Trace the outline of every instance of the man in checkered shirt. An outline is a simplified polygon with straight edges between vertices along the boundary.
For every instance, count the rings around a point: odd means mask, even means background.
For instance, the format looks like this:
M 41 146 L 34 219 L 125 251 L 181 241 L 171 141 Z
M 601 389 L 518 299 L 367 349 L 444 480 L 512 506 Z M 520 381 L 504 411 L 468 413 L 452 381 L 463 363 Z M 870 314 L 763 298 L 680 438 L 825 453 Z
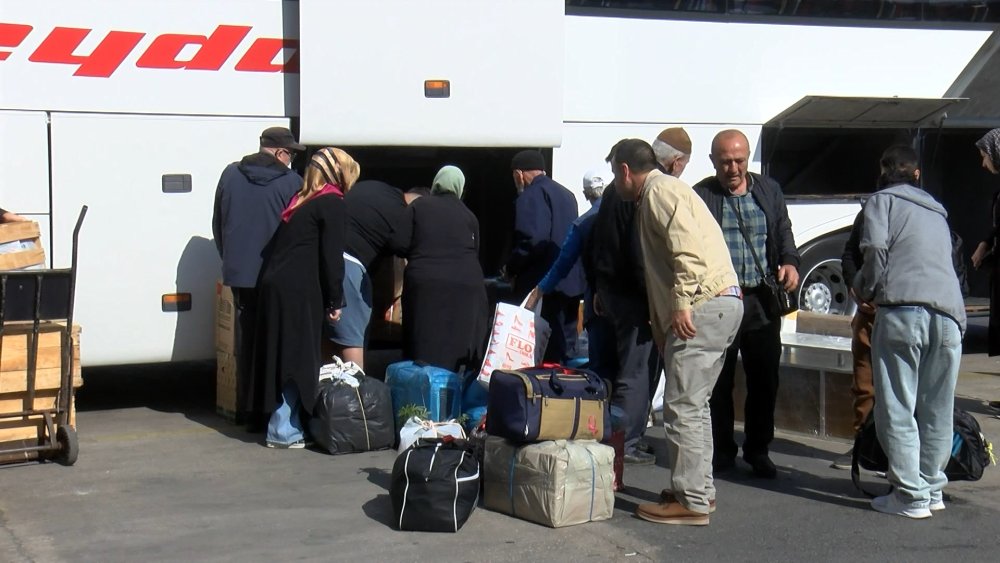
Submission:
M 713 466 L 717 472 L 735 467 L 737 447 L 734 437 L 734 415 L 733 392 L 735 367 L 738 354 L 742 356 L 747 392 L 744 412 L 745 430 L 743 457 L 758 477 L 775 478 L 777 471 L 767 452 L 774 433 L 774 414 L 778 383 L 778 371 L 781 352 L 780 318 L 772 316 L 765 305 L 769 289 L 765 286 L 760 272 L 773 277 L 789 291 L 797 289 L 799 258 L 781 189 L 776 180 L 746 171 L 750 156 L 749 143 L 745 135 L 738 130 L 725 130 L 714 137 L 710 156 L 717 175 L 704 179 L 693 187 L 721 226 L 744 297 L 744 316 L 736 339 L 727 352 L 723 369 L 713 391 L 710 403 L 712 417 L 714 448 Z M 746 229 L 748 237 L 743 236 L 740 220 Z M 759 270 L 754 258 L 755 252 L 761 263 Z

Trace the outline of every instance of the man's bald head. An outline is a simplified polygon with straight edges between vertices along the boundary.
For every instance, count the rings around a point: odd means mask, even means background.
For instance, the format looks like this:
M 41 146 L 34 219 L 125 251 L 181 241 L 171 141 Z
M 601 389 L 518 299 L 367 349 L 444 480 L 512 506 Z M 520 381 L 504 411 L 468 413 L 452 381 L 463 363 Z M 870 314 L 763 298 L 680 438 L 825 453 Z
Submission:
M 722 147 L 731 148 L 734 143 L 738 143 L 747 149 L 749 155 L 749 142 L 745 134 L 738 130 L 734 129 L 720 131 L 713 139 L 711 147 L 711 151 L 713 155 L 717 154 Z
M 746 176 L 750 153 L 748 138 L 740 131 L 731 129 L 720 132 L 713 139 L 710 158 L 716 171 L 716 176 L 722 186 L 734 195 L 741 195 L 746 192 L 747 186 Z

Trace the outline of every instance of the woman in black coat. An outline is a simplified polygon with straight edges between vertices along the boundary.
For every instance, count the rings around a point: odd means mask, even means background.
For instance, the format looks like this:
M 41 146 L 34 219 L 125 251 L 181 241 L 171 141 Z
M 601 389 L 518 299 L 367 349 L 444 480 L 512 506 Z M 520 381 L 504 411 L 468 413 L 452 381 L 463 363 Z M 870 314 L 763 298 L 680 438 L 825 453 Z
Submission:
M 1000 264 L 996 255 L 1000 250 L 997 246 L 1000 230 L 1000 192 L 994 195 L 991 207 L 991 229 L 988 236 L 978 245 L 972 257 L 973 268 L 979 269 L 989 256 L 991 278 L 989 327 L 988 334 L 988 356 L 1000 355 L 1000 276 Z M 993 174 L 1000 174 L 1000 128 L 991 130 L 975 144 L 982 154 L 982 167 Z
M 409 229 L 399 229 L 410 238 L 399 242 L 401 248 L 407 249 L 408 262 L 405 270 L 402 298 L 403 332 L 403 354 L 406 359 L 423 362 L 457 372 L 463 366 L 468 369 L 475 369 L 481 360 L 487 332 L 488 305 L 483 273 L 478 259 L 479 243 L 479 222 L 461 200 L 465 179 L 461 170 L 453 166 L 444 166 L 435 177 L 430 196 L 419 197 L 408 207 Z
M 282 214 L 282 220 L 265 253 L 265 259 L 258 285 L 259 293 L 258 326 L 255 351 L 259 380 L 265 382 L 265 404 L 274 408 L 268 424 L 266 446 L 276 448 L 304 448 L 305 439 L 299 414 L 312 412 L 317 392 L 323 330 L 326 320 L 337 321 L 343 306 L 344 252 L 347 220 L 343 196 L 353 185 L 359 174 L 359 165 L 344 151 L 334 148 L 324 148 L 314 154 L 307 168 L 302 188 L 293 198 Z

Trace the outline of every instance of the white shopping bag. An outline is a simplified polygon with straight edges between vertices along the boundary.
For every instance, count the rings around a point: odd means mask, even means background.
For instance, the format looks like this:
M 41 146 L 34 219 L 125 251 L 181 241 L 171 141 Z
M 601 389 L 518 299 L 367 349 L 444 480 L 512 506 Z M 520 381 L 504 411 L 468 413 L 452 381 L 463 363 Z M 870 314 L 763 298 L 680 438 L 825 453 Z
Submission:
M 497 304 L 492 331 L 484 361 L 478 376 L 479 382 L 488 387 L 491 374 L 494 369 L 516 369 L 533 366 L 541 363 L 551 332 L 549 325 L 540 315 L 542 300 L 538 300 L 533 310 L 526 309 L 527 297 L 519 306 L 503 303 Z
M 445 436 L 452 436 L 458 439 L 465 439 L 466 435 L 464 429 L 457 421 L 453 420 L 442 422 L 435 422 L 427 420 L 414 416 L 409 419 L 400 430 L 399 434 L 400 438 L 398 452 L 402 453 L 420 438 L 437 438 Z

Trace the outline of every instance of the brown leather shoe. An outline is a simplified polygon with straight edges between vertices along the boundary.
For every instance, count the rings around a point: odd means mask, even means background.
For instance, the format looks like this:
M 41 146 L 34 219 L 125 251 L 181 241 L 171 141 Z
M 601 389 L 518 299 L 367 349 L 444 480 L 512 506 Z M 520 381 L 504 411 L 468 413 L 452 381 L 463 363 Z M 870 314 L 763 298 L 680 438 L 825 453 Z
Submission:
M 663 489 L 660 494 L 661 502 L 666 503 L 679 502 L 676 498 L 672 491 L 668 489 Z M 716 500 L 712 498 L 709 502 L 709 514 L 716 512 Z
M 663 503 L 647 504 L 639 505 L 635 513 L 638 517 L 651 522 L 667 524 L 699 526 L 705 526 L 709 524 L 709 515 L 690 511 L 678 502 L 665 502 Z

